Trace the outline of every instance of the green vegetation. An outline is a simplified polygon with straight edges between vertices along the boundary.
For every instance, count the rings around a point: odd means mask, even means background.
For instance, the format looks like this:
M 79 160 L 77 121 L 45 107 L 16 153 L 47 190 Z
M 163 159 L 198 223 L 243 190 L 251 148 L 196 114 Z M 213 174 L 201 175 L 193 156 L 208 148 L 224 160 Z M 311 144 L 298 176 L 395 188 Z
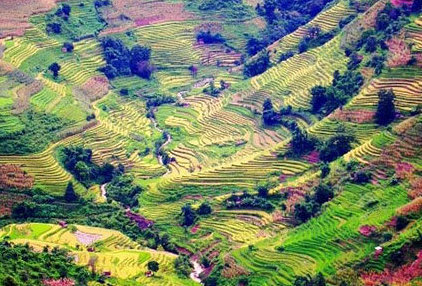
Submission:
M 31 110 L 29 110 L 19 115 L 20 123 L 24 126 L 21 130 L 10 132 L 4 132 L 0 131 L 0 152 L 3 154 L 27 154 L 39 152 L 45 149 L 48 145 L 51 142 L 58 139 L 58 132 L 64 129 L 69 123 L 68 121 L 52 114 L 47 114 L 41 113 Z
M 12 24 L 0 19 L 0 112 L 0 244 L 24 256 L 4 259 L 13 261 L 6 275 L 0 274 L 0 284 L 29 285 L 72 282 L 76 285 L 199 285 L 200 280 L 205 286 L 258 285 L 413 285 L 422 275 L 414 266 L 420 264 L 421 228 L 421 85 L 422 19 L 419 0 L 410 6 L 402 5 L 405 1 L 384 1 L 238 0 L 136 1 L 71 0 L 54 5 L 46 1 L 0 4 L 1 11 L 15 19 Z M 65 262 L 49 257 L 55 251 L 65 251 L 70 258 Z M 51 264 L 51 274 L 44 271 Z
M 96 278 L 92 276 L 86 268 L 81 266 L 76 266 L 71 258 L 69 258 L 67 251 L 57 248 L 50 249 L 46 246 L 42 252 L 36 252 L 28 245 L 16 245 L 10 244 L 7 240 L 0 243 L 0 248 L 2 255 L 0 260 L 1 268 L 0 281 L 2 281 L 2 285 L 18 285 L 22 284 L 33 285 L 41 285 L 44 280 L 58 280 L 61 278 L 70 278 L 76 282 L 76 285 L 86 285 L 87 282 Z

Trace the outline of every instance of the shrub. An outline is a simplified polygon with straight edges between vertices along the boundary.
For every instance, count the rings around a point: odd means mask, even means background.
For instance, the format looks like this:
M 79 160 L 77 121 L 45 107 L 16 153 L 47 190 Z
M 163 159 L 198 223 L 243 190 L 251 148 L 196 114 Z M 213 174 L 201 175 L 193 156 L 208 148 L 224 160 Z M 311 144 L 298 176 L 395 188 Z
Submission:
M 134 179 L 132 175 L 128 175 L 124 174 L 125 175 L 121 175 L 115 176 L 109 184 L 107 184 L 107 196 L 110 198 L 115 200 L 119 202 L 124 206 L 131 207 L 135 207 L 139 206 L 138 197 L 142 191 L 141 187 L 134 184 Z
M 74 45 L 73 44 L 69 42 L 65 42 L 63 45 L 63 47 L 66 51 L 67 52 L 73 52 L 74 48 Z
M 355 141 L 354 136 L 343 133 L 339 133 L 326 141 L 320 148 L 320 159 L 325 162 L 330 162 L 349 152 L 352 148 L 351 143 Z
M 74 189 L 73 184 L 72 182 L 69 182 L 67 186 L 65 191 L 64 198 L 67 202 L 74 202 L 78 200 L 79 198 Z
M 331 186 L 322 184 L 316 187 L 314 191 L 315 191 L 314 198 L 315 202 L 316 202 L 321 205 L 330 200 L 334 197 L 334 193 Z
M 205 31 L 200 31 L 196 36 L 196 38 L 198 42 L 202 42 L 205 44 L 220 44 L 225 42 L 226 41 L 225 39 L 220 33 L 212 34 L 211 31 L 203 32 Z
M 190 274 L 193 268 L 188 256 L 184 254 L 180 254 L 175 260 L 174 262 L 174 266 L 178 275 L 184 277 L 189 277 Z
M 394 92 L 390 89 L 391 90 L 380 90 L 378 93 L 379 100 L 376 113 L 375 116 L 375 122 L 381 125 L 387 125 L 392 122 L 395 118 L 396 114 L 394 101 L 395 97 L 395 96 Z
M 270 59 L 269 54 L 267 51 L 263 51 L 258 54 L 257 59 L 253 59 L 244 64 L 244 75 L 248 77 L 252 77 L 263 73 L 267 70 L 270 65 Z
M 56 34 L 60 34 L 62 31 L 61 24 L 59 23 L 54 22 L 52 23 L 48 23 L 46 26 L 46 32 L 49 34 L 53 33 Z
M 159 269 L 159 263 L 155 261 L 149 261 L 147 265 L 148 270 L 152 271 L 153 272 L 157 272 Z
M 181 225 L 184 226 L 189 226 L 193 225 L 196 219 L 196 215 L 192 208 L 190 204 L 186 204 L 182 207 L 181 212 L 182 210 L 182 220 Z
M 48 68 L 53 74 L 54 78 L 57 78 L 60 70 L 61 70 L 61 66 L 57 63 L 55 62 L 51 64 Z
M 211 205 L 207 202 L 203 202 L 200 206 L 198 210 L 198 214 L 201 215 L 207 215 L 212 213 L 212 209 Z
M 396 220 L 396 224 L 395 228 L 397 231 L 401 231 L 402 230 L 409 224 L 409 219 L 408 221 L 407 217 L 403 216 L 398 216 Z

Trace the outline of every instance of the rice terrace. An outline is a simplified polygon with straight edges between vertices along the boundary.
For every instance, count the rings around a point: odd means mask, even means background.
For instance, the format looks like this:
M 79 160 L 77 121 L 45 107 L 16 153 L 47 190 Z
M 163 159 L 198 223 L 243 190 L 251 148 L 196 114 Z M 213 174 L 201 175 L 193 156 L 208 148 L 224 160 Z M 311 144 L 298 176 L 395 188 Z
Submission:
M 314 286 L 422 286 L 422 0 L 0 0 L 0 286 L 42 285 L 47 286 L 103 285 Z

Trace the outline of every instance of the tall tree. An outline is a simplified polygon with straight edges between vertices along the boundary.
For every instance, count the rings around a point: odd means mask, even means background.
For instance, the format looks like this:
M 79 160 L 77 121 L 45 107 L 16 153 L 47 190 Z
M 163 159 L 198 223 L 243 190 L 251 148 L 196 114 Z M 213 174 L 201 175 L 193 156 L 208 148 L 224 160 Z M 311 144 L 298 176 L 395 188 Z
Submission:
M 61 70 L 61 66 L 57 63 L 55 62 L 51 64 L 48 69 L 52 72 L 54 77 L 57 78 L 60 70 Z
M 74 189 L 73 182 L 69 182 L 66 188 L 64 198 L 67 202 L 74 202 L 78 199 L 78 195 L 76 193 Z
M 153 272 L 157 272 L 159 269 L 159 263 L 155 261 L 149 261 L 147 265 L 148 270 L 152 271 Z
M 195 222 L 196 216 L 190 204 L 185 204 L 182 208 L 182 214 L 183 216 L 182 221 L 182 225 L 185 226 L 190 226 Z
M 378 94 L 379 100 L 376 113 L 375 116 L 376 123 L 380 124 L 381 125 L 387 125 L 392 122 L 395 118 L 396 113 L 394 99 L 395 101 L 395 95 L 392 89 L 388 90 L 380 90 Z

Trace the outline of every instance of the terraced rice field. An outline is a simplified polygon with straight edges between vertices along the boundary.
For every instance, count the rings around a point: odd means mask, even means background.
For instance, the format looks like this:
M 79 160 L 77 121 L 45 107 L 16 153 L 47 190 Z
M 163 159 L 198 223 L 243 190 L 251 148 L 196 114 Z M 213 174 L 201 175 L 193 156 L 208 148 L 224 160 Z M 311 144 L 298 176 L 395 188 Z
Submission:
M 417 72 L 415 75 L 403 78 L 387 77 L 383 78 L 383 77 L 373 80 L 370 85 L 363 89 L 360 94 L 351 101 L 351 104 L 356 106 L 365 107 L 375 106 L 378 102 L 378 92 L 382 89 L 392 89 L 396 95 L 395 103 L 398 108 L 405 111 L 409 111 L 414 107 L 422 103 L 422 99 L 420 96 L 422 88 L 422 78 Z
M 266 92 L 271 94 L 273 98 L 278 98 L 286 105 L 290 105 L 294 107 L 300 107 L 307 108 L 310 104 L 310 95 L 309 90 L 316 85 L 327 85 L 331 83 L 332 79 L 332 75 L 335 70 L 344 71 L 347 59 L 340 47 L 340 37 L 337 37 L 322 46 L 305 53 L 297 55 L 271 68 L 261 75 L 254 77 L 251 81 L 252 87 L 259 92 Z
M 200 63 L 200 52 L 194 49 L 195 37 L 194 28 L 195 22 L 190 23 L 188 22 L 169 22 L 167 23 L 151 25 L 135 29 L 135 33 L 140 44 L 147 45 L 151 47 L 154 52 L 152 55 L 153 62 L 159 67 L 171 67 L 175 68 L 180 67 L 186 67 Z
M 372 252 L 376 245 L 363 239 L 357 230 L 363 224 L 380 225 L 390 218 L 397 206 L 407 201 L 406 190 L 402 188 L 389 188 L 385 189 L 369 186 L 347 185 L 340 195 L 329 204 L 323 214 L 292 231 L 287 238 L 281 237 L 275 240 L 264 241 L 256 245 L 257 249 L 252 253 L 245 248 L 232 252 L 237 261 L 251 271 L 262 273 L 252 279 L 252 285 L 278 285 L 282 283 L 290 283 L 295 275 L 303 275 L 310 272 L 321 271 L 326 274 L 333 273 L 336 265 L 358 260 Z M 365 204 L 375 199 L 381 201 L 386 204 L 386 208 L 376 207 L 368 209 Z M 282 253 L 278 252 L 273 248 L 281 244 L 286 249 Z M 278 267 L 274 265 L 277 260 Z
M 267 48 L 271 52 L 271 58 L 274 63 L 278 61 L 279 55 L 280 55 L 289 51 L 297 49 L 297 47 L 304 36 L 306 35 L 309 28 L 317 26 L 321 28 L 321 31 L 326 33 L 331 31 L 338 27 L 339 22 L 346 17 L 355 13 L 349 6 L 346 1 L 339 1 L 338 3 L 327 9 L 318 15 L 306 25 L 302 26 L 294 32 L 286 36 L 275 42 Z
M 119 232 L 105 229 L 75 225 L 77 232 L 72 232 L 67 228 L 63 228 L 58 225 L 34 223 L 32 224 L 12 224 L 0 230 L 0 238 L 9 237 L 9 241 L 16 243 L 27 243 L 36 249 L 42 250 L 44 246 L 54 247 L 57 246 L 64 247 L 69 250 L 74 258 L 75 262 L 81 265 L 88 265 L 91 261 L 95 261 L 95 268 L 98 274 L 107 271 L 111 272 L 115 277 L 123 279 L 132 279 L 136 280 L 144 285 L 181 285 L 197 285 L 195 282 L 184 279 L 178 278 L 174 271 L 173 262 L 176 256 L 167 252 L 154 251 L 149 249 L 143 248 Z M 160 266 L 160 270 L 154 278 L 147 278 L 144 274 L 147 270 L 146 264 L 152 260 L 157 261 Z M 87 252 L 88 247 L 94 247 L 96 252 Z

